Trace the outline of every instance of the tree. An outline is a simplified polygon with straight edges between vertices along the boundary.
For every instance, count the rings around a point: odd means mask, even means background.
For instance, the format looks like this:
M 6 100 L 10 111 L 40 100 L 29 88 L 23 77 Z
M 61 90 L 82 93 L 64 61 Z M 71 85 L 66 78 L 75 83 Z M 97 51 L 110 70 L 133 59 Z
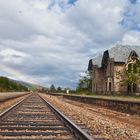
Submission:
M 56 92 L 56 89 L 54 85 L 52 84 L 50 87 L 50 91 L 52 92 Z
M 0 92 L 4 92 L 17 91 L 26 91 L 29 89 L 27 87 L 23 86 L 23 85 L 18 83 L 15 81 L 9 79 L 5 77 L 2 77 L 1 75 L 0 80 Z
M 137 87 L 136 84 L 137 86 L 140 82 L 140 60 L 138 59 L 137 58 L 136 63 L 133 64 L 133 63 L 128 64 L 128 68 L 126 69 L 125 69 L 124 73 L 122 73 L 118 72 L 118 75 L 122 77 L 122 80 L 120 82 L 123 84 L 128 86 L 128 92 L 132 92 L 131 93 L 135 92 L 135 91 Z
M 85 76 L 80 76 L 80 77 L 77 89 L 75 90 L 78 91 L 91 91 L 92 83 L 90 75 L 88 72 L 85 72 Z
M 59 86 L 57 89 L 57 92 L 61 92 L 62 90 L 63 89 Z

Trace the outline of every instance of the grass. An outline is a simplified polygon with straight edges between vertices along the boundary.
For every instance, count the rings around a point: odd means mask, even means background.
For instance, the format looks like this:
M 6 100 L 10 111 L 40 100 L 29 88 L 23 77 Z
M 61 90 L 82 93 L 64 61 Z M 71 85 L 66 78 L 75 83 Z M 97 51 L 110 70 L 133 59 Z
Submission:
M 77 95 L 82 96 L 80 95 L 85 96 L 98 98 L 109 99 L 123 100 L 128 101 L 126 100 L 131 101 L 140 101 L 140 96 L 132 95 L 99 95 L 89 92 L 85 91 L 87 92 L 79 92 L 72 95 Z
M 70 92 L 68 95 L 80 96 L 84 96 L 96 98 L 111 99 L 117 100 L 132 101 L 136 101 L 140 102 L 140 96 L 132 95 L 98 95 L 88 91 L 82 91 L 80 92 Z M 64 93 L 60 93 L 63 95 L 63 94 L 66 95 L 68 94 Z M 59 92 L 58 94 L 60 94 Z

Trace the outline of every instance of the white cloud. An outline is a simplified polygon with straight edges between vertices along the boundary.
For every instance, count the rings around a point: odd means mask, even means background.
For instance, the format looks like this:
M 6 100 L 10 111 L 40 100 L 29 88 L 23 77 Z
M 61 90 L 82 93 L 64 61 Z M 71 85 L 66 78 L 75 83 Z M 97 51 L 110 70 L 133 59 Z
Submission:
M 119 22 L 122 20 L 123 16 L 122 16 L 128 3 L 127 0 L 120 0 L 114 1 L 110 0 L 106 1 L 100 1 L 96 0 L 92 1 L 88 0 L 80 0 L 75 4 L 77 5 L 68 10 L 67 14 L 65 15 L 66 17 L 66 21 L 77 30 L 81 32 L 84 34 L 95 43 L 102 44 L 108 44 L 113 43 L 120 39 L 125 31 L 125 27 L 124 29 Z
M 31 56 L 27 54 L 19 51 L 14 50 L 9 48 L 10 49 L 7 49 L 0 51 L 0 57 L 3 59 L 0 59 L 4 62 L 8 63 L 19 64 L 23 63 L 24 59 L 26 58 L 26 59 L 30 57 Z
M 122 44 L 127 45 L 139 45 L 140 47 L 140 32 L 133 31 L 129 31 L 131 32 L 126 32 L 128 33 L 124 34 L 124 37 L 122 39 Z

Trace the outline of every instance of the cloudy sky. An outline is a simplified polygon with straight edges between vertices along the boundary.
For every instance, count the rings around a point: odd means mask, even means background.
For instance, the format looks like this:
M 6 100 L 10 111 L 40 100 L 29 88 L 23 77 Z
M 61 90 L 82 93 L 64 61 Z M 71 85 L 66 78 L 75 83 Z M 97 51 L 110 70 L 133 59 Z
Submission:
M 80 75 L 87 70 L 88 60 L 96 55 L 100 52 L 113 46 L 116 44 L 131 44 L 140 45 L 140 0 L 9 0 L 0 0 L 0 74 L 15 79 L 37 83 L 44 86 L 49 86 L 54 83 L 57 86 L 69 87 L 73 88 L 76 86 L 79 76 Z

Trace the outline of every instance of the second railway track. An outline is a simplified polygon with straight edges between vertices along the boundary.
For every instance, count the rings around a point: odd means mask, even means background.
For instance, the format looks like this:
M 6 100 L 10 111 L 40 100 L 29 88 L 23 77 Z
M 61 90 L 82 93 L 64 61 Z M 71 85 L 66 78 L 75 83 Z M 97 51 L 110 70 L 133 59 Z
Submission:
M 23 140 L 21 139 L 28 140 L 39 140 L 41 139 L 48 140 L 93 140 L 90 136 L 83 131 L 74 124 L 66 117 L 60 112 L 51 105 L 48 103 L 37 94 L 32 94 L 18 104 L 13 107 L 9 110 L 4 113 L 0 116 L 0 140 Z

